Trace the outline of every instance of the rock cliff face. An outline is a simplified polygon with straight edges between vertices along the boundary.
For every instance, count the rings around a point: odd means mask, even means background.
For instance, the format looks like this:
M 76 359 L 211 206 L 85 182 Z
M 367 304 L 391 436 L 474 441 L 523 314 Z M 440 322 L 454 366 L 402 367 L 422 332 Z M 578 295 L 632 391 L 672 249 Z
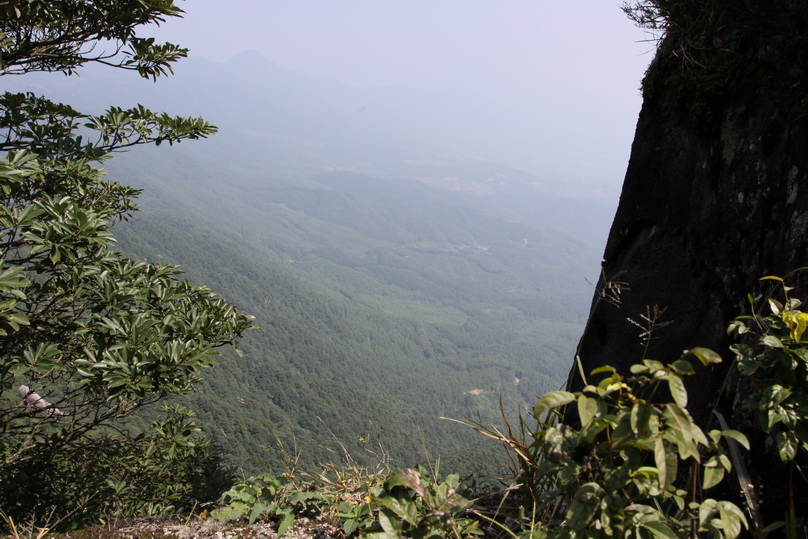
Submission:
M 731 361 L 725 330 L 731 319 L 748 312 L 747 292 L 754 294 L 762 289 L 759 278 L 768 275 L 782 276 L 808 265 L 808 13 L 805 2 L 774 0 L 770 2 L 704 2 L 666 2 L 680 5 L 644 81 L 644 99 L 619 206 L 606 247 L 599 291 L 611 283 L 622 289 L 619 306 L 596 296 L 579 350 L 585 372 L 606 363 L 624 369 L 644 356 L 639 329 L 626 318 L 641 322 L 648 306 L 664 309 L 646 356 L 665 361 L 677 359 L 685 348 L 704 345 L 721 353 L 725 363 L 691 378 L 691 411 L 697 419 L 707 419 Z M 798 297 L 808 300 L 808 272 L 802 271 L 788 279 Z M 737 382 L 730 378 L 730 390 L 722 405 L 731 417 Z M 574 369 L 570 387 L 580 388 L 580 379 Z

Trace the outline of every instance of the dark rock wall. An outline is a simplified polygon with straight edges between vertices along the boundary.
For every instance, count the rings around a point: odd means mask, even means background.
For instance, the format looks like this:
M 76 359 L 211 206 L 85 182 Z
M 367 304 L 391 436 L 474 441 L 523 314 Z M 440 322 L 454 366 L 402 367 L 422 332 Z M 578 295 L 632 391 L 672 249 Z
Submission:
M 659 306 L 664 311 L 659 324 L 670 323 L 653 332 L 648 356 L 660 360 L 674 360 L 688 347 L 703 346 L 714 348 L 729 360 L 724 334 L 727 324 L 747 308 L 746 294 L 762 289 L 758 279 L 766 275 L 782 276 L 808 264 L 808 121 L 790 121 L 764 96 L 752 102 L 727 105 L 721 123 L 709 129 L 683 118 L 672 122 L 653 100 L 646 100 L 641 112 L 621 198 L 605 250 L 602 280 L 623 283 L 619 307 L 596 296 L 586 331 L 581 342 L 580 355 L 587 370 L 605 364 L 627 366 L 643 357 L 640 329 L 626 319 L 630 318 L 641 323 L 647 307 Z M 804 285 L 797 292 L 808 292 L 807 275 L 797 273 L 789 282 Z M 707 387 L 713 387 L 717 381 L 700 375 Z M 694 394 L 697 401 L 715 392 Z
M 640 322 L 650 306 L 665 310 L 659 321 L 671 323 L 654 331 L 646 357 L 666 361 L 677 359 L 684 349 L 696 346 L 710 347 L 724 357 L 723 365 L 700 370 L 689 382 L 691 414 L 705 422 L 725 380 L 728 388 L 719 405 L 730 418 L 745 388 L 735 378 L 727 378 L 732 357 L 727 348 L 726 327 L 737 315 L 748 313 L 747 293 L 756 294 L 770 284 L 758 280 L 765 275 L 784 276 L 808 264 L 808 46 L 807 2 L 770 1 L 765 3 L 735 2 L 731 19 L 716 18 L 689 36 L 672 30 L 661 44 L 644 82 L 644 98 L 618 210 L 605 249 L 600 291 L 610 282 L 622 289 L 618 306 L 597 294 L 578 350 L 585 373 L 607 363 L 624 371 L 644 356 L 640 331 L 628 318 Z M 765 439 L 757 442 L 751 460 L 759 459 L 759 481 L 783 481 L 787 472 L 765 467 L 776 455 L 764 455 Z M 808 300 L 808 271 L 796 272 L 789 280 L 797 297 Z M 570 385 L 574 390 L 582 387 L 577 369 L 572 369 Z

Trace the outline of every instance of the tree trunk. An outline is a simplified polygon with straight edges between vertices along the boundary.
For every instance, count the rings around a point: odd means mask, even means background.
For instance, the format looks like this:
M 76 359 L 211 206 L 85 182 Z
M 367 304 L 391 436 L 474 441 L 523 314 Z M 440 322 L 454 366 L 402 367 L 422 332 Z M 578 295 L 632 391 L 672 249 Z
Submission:
M 807 2 L 783 0 L 717 2 L 682 0 L 644 80 L 644 98 L 621 197 L 605 250 L 602 275 L 579 351 L 584 373 L 607 363 L 624 371 L 644 357 L 667 361 L 677 359 L 685 349 L 697 346 L 712 348 L 724 357 L 723 365 L 699 370 L 690 380 L 691 414 L 704 425 L 716 404 L 729 419 L 747 388 L 732 372 L 725 327 L 738 315 L 749 313 L 747 293 L 757 294 L 763 288 L 759 279 L 767 275 L 784 276 L 808 264 L 808 11 Z M 767 501 L 769 522 L 783 519 L 790 471 L 786 466 L 776 469 L 779 460 L 760 435 L 751 451 L 751 470 Z M 656 305 L 662 312 L 646 351 L 639 328 L 628 319 L 647 325 L 642 316 L 653 312 Z M 788 280 L 797 298 L 808 299 L 808 271 L 793 273 Z M 570 388 L 580 389 L 582 383 L 577 367 L 571 373 Z M 808 513 L 808 501 L 797 500 L 797 509 Z M 795 488 L 805 494 L 805 481 L 800 477 Z M 735 425 L 744 430 L 741 417 L 735 413 Z

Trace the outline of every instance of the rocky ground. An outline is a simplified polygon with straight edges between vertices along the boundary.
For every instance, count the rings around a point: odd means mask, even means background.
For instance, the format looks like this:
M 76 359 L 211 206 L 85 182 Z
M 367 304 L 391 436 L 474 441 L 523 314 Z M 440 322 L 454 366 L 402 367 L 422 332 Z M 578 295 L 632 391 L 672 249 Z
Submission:
M 154 519 L 139 519 L 134 521 L 119 522 L 110 526 L 98 526 L 57 536 L 62 539 L 235 539 L 239 538 L 256 539 L 271 539 L 278 538 L 277 523 L 256 523 L 251 525 L 230 523 L 226 524 L 210 520 L 193 520 L 186 522 L 176 522 Z M 286 539 L 334 539 L 345 537 L 334 512 L 322 514 L 313 519 L 298 517 L 282 537 Z

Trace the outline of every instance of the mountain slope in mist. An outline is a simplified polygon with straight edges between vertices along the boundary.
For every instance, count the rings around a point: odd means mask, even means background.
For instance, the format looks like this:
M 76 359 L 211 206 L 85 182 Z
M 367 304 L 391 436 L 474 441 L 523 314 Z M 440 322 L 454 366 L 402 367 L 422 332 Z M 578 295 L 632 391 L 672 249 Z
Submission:
M 221 127 L 217 138 L 170 147 L 138 148 L 105 164 L 111 178 L 144 189 L 141 214 L 114 229 L 124 251 L 135 257 L 181 264 L 194 281 L 204 282 L 254 316 L 261 329 L 250 333 L 242 347 L 246 356 L 225 355 L 190 401 L 231 462 L 255 470 L 284 461 L 279 444 L 292 455 L 296 446 L 306 467 L 333 457 L 338 443 L 361 455 L 369 438 L 375 439 L 402 464 L 442 455 L 455 463 L 487 460 L 478 434 L 438 418 L 470 416 L 484 422 L 498 420 L 500 399 L 511 415 L 563 380 L 587 309 L 600 254 L 599 241 L 610 216 L 610 208 L 579 187 L 537 176 L 503 162 L 507 154 L 492 143 L 504 122 L 461 98 L 408 89 L 361 89 L 279 68 L 248 53 L 221 65 L 195 59 L 180 66 L 177 76 L 151 86 L 93 72 L 80 79 L 62 79 L 49 84 L 48 95 L 87 110 L 108 102 L 125 105 L 141 102 L 158 110 L 203 116 Z M 480 137 L 480 124 L 492 127 Z

